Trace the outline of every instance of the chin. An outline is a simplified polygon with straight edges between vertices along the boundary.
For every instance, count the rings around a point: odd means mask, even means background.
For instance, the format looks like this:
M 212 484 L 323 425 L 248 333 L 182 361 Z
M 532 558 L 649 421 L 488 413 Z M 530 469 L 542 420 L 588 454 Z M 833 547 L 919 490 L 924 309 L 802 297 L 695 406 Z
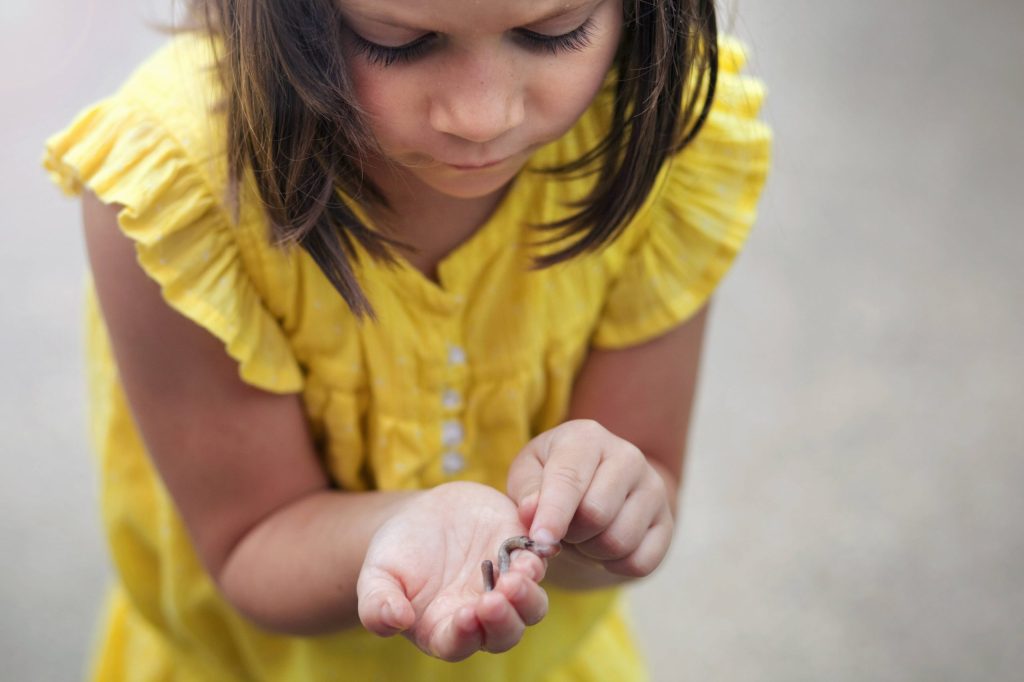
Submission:
M 507 171 L 502 173 L 490 174 L 485 172 L 456 175 L 449 175 L 440 173 L 436 176 L 429 176 L 421 175 L 420 180 L 435 191 L 446 196 L 459 199 L 475 199 L 488 196 L 502 189 L 514 178 L 519 169 L 514 172 Z

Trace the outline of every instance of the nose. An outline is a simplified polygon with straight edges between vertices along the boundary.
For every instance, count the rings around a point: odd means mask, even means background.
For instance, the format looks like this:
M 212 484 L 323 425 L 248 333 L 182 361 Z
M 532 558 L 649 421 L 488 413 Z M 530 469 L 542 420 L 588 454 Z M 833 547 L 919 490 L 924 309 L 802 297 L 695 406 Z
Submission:
M 494 140 L 522 123 L 525 115 L 522 89 L 514 70 L 493 56 L 476 57 L 462 54 L 461 63 L 453 65 L 443 82 L 432 95 L 430 111 L 430 124 L 435 130 L 477 143 L 484 143 Z

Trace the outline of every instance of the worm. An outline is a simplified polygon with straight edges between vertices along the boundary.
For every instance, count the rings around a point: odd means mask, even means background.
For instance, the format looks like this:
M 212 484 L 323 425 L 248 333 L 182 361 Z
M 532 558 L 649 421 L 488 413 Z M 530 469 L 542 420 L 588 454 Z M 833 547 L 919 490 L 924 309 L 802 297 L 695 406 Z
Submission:
M 526 536 L 513 536 L 504 541 L 500 547 L 498 554 L 498 575 L 502 575 L 508 572 L 511 562 L 511 553 L 515 550 L 528 550 L 543 558 L 549 558 L 555 556 L 560 551 L 560 545 L 556 543 L 552 545 L 538 543 Z M 493 590 L 497 578 L 494 571 L 493 563 L 489 560 L 484 560 L 481 564 L 481 571 L 486 592 Z

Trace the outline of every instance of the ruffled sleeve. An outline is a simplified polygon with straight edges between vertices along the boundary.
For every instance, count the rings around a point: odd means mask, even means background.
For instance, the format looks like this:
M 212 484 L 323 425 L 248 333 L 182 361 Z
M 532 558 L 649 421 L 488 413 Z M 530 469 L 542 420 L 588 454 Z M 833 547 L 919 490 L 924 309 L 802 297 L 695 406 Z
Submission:
M 739 74 L 745 61 L 741 44 L 725 38 L 719 44 L 720 71 L 715 100 L 705 124 L 695 140 L 664 169 L 648 206 L 640 212 L 633 227 L 639 231 L 611 288 L 592 341 L 595 347 L 618 348 L 634 345 L 658 336 L 687 319 L 704 305 L 744 244 L 755 218 L 757 201 L 765 180 L 770 160 L 771 133 L 767 126 L 756 118 L 765 92 L 761 82 Z
M 68 128 L 48 139 L 43 165 L 66 194 L 78 195 L 87 187 L 103 202 L 124 205 L 118 219 L 122 232 L 135 242 L 139 262 L 146 273 L 159 284 L 164 298 L 171 307 L 220 338 L 230 356 L 238 362 L 241 379 L 252 385 L 275 393 L 296 392 L 302 388 L 303 377 L 286 336 L 266 308 L 244 266 L 229 218 L 209 187 L 209 183 L 181 145 L 148 110 L 126 98 L 115 96 L 84 110 Z

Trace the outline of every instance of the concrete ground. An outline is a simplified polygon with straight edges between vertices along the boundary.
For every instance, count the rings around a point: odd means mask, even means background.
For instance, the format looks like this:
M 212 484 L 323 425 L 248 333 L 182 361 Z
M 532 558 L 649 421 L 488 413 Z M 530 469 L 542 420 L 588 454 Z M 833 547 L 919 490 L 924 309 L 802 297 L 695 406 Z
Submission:
M 1024 248 L 1020 219 L 1024 205 L 1024 5 L 1017 0 L 862 0 L 858 2 L 779 0 L 727 7 L 724 21 L 752 44 L 751 67 L 770 84 L 765 116 L 777 132 L 775 165 L 756 233 L 719 294 L 713 314 L 677 543 L 661 573 L 635 589 L 634 611 L 657 681 L 1019 680 L 1024 676 L 1024 426 L 1022 421 Z M 77 208 L 49 186 L 38 164 L 43 140 L 87 103 L 113 90 L 138 60 L 161 41 L 142 21 L 167 15 L 166 0 L 48 3 L 8 0 L 0 5 L 1 102 L 0 217 L 0 377 L 0 677 L 12 680 L 66 680 L 80 678 L 108 568 L 98 523 L 84 409 L 80 330 L 83 258 Z

